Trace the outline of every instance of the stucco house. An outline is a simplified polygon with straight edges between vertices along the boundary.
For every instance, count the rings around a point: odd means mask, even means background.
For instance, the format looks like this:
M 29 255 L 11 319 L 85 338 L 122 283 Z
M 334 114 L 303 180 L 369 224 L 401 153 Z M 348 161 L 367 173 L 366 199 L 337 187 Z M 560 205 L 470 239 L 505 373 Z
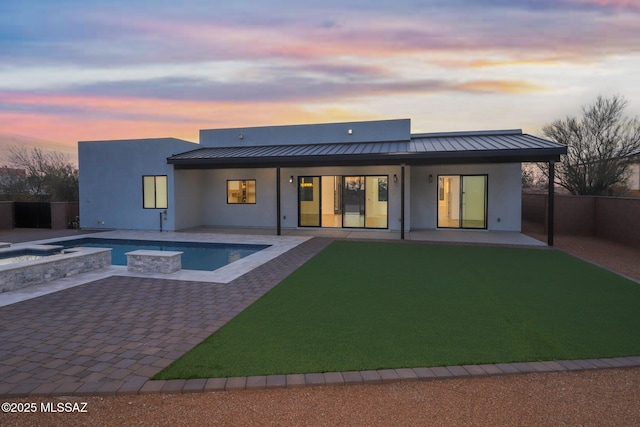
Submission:
M 448 229 L 521 231 L 521 161 L 554 162 L 567 151 L 565 146 L 514 130 L 412 134 L 410 118 L 395 120 L 200 130 L 200 144 L 172 138 L 79 142 L 80 202 L 80 227 L 90 229 L 178 230 L 202 226 L 215 227 L 269 228 L 280 234 L 282 229 L 311 228 L 345 228 L 387 230 L 393 232 L 427 229 Z
M 628 189 L 635 193 L 640 194 L 640 149 L 632 153 L 632 158 L 633 160 L 630 166 L 629 175 L 626 182 Z

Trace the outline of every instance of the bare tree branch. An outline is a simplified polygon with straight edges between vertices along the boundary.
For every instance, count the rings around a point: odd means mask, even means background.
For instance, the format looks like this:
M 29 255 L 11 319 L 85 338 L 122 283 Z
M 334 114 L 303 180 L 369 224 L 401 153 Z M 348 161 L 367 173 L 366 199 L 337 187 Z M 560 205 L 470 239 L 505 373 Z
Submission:
M 28 195 L 39 197 L 46 197 L 53 201 L 78 200 L 78 170 L 68 159 L 64 154 L 56 151 L 46 151 L 37 147 L 30 150 L 23 146 L 16 145 L 8 148 L 7 160 L 13 168 L 24 170 L 26 191 Z
M 625 186 L 630 164 L 634 161 L 632 155 L 640 149 L 640 121 L 637 117 L 629 118 L 623 115 L 628 103 L 623 97 L 616 95 L 609 98 L 599 96 L 594 104 L 582 107 L 582 117 L 568 117 L 563 120 L 557 120 L 544 127 L 542 132 L 545 137 L 567 145 L 568 151 L 557 165 L 556 172 L 556 183 L 573 194 L 592 195 L 602 195 L 611 194 L 613 186 Z M 545 164 L 538 165 L 548 179 L 548 172 Z

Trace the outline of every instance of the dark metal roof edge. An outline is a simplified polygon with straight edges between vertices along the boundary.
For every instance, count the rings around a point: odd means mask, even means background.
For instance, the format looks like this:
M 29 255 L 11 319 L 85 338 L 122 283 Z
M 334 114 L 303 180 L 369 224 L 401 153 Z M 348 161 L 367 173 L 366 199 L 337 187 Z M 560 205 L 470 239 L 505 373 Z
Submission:
M 483 163 L 490 159 L 494 161 L 509 161 L 518 162 L 559 160 L 561 155 L 566 153 L 566 148 L 532 149 L 461 151 L 453 152 L 424 152 L 384 153 L 318 156 L 318 155 L 289 156 L 255 157 L 214 158 L 204 159 L 179 159 L 167 158 L 167 163 L 179 166 L 212 166 L 217 165 L 221 166 L 234 167 L 238 165 L 255 165 L 259 166 L 274 165 L 324 165 L 336 163 L 357 165 L 366 164 L 385 164 L 439 162 L 448 160 L 455 161 L 477 161 Z

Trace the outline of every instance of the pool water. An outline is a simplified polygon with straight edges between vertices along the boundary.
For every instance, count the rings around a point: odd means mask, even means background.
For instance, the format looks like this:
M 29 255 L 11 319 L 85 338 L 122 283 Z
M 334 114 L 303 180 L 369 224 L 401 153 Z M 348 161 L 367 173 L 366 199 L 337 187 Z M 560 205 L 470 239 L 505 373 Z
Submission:
M 4 249 L 0 251 L 0 266 L 41 259 L 53 255 L 61 253 L 62 246 L 39 245 L 41 246 L 35 248 L 13 249 L 15 248 Z
M 112 248 L 111 256 L 113 265 L 127 265 L 126 253 L 141 249 L 147 250 L 182 251 L 182 269 L 191 270 L 212 271 L 266 248 L 269 245 L 224 244 L 218 243 L 171 242 L 112 239 L 84 238 L 79 239 L 55 242 L 56 245 L 62 245 L 66 248 L 79 247 L 89 247 Z

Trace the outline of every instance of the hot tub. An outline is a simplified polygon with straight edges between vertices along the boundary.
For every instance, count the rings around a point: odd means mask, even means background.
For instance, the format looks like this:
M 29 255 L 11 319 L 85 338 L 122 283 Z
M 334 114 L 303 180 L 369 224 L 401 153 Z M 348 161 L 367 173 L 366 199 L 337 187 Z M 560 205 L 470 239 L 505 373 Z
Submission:
M 111 248 L 77 248 L 65 249 L 58 245 L 30 245 L 0 249 L 0 293 L 35 285 L 85 272 L 107 267 L 111 265 Z

